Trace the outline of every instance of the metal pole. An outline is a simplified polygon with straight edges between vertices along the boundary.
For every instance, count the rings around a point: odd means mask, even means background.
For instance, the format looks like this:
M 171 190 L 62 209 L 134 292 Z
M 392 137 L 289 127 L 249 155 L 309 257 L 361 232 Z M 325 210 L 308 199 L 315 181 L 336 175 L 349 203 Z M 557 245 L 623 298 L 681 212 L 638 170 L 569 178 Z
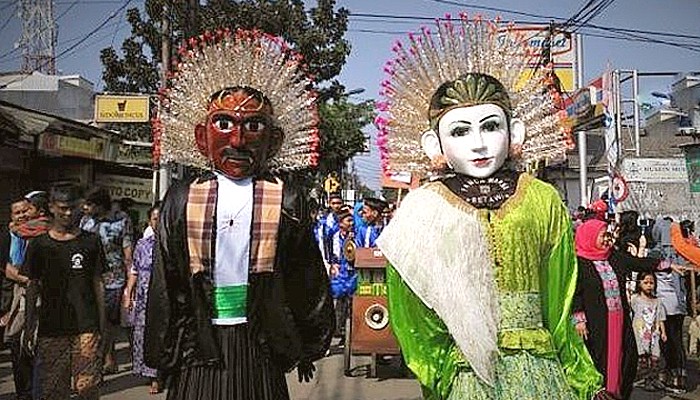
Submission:
M 587 139 L 585 131 L 578 131 L 577 134 L 578 138 L 579 160 L 580 205 L 587 206 L 589 202 L 587 187 Z M 576 34 L 576 73 L 577 75 L 576 90 L 582 89 L 584 80 L 583 77 L 583 52 L 582 37 L 580 34 Z
M 636 157 L 640 157 L 641 153 L 640 126 L 639 119 L 639 106 L 638 102 L 639 96 L 639 82 L 638 73 L 637 69 L 632 71 L 633 77 L 633 108 L 634 125 L 635 141 L 635 153 Z
M 624 142 L 622 139 L 622 109 L 621 78 L 620 80 L 621 74 L 620 70 L 615 70 L 614 72 L 616 93 L 614 98 L 615 104 L 615 122 L 616 136 L 618 139 L 620 144 L 620 148 L 623 149 Z M 622 151 L 623 156 L 625 151 Z
M 170 32 L 169 9 L 169 2 L 165 0 L 163 7 L 163 13 L 161 31 L 161 37 L 162 41 L 161 46 L 161 64 L 162 68 L 161 75 L 161 86 L 166 88 L 167 82 L 167 72 L 169 71 L 170 53 Z M 158 173 L 158 199 L 162 200 L 169 187 L 170 181 L 169 170 L 166 165 L 161 164 Z

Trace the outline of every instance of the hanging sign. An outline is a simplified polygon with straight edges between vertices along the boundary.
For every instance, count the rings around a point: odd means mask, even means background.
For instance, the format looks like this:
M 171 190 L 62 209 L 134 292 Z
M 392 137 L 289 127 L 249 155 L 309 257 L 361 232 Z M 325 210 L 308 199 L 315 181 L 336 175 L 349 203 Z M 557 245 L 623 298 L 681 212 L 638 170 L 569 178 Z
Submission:
M 625 178 L 628 182 L 669 183 L 688 182 L 688 174 L 684 158 L 627 158 L 623 160 L 622 167 Z
M 89 139 L 85 139 L 48 133 L 42 133 L 39 138 L 37 149 L 48 154 L 103 160 L 107 159 L 108 142 L 104 138 L 94 137 Z
M 110 192 L 110 196 L 114 199 L 129 198 L 138 203 L 151 204 L 153 200 L 152 185 L 152 180 L 150 179 L 126 176 L 106 174 L 101 174 L 95 176 L 95 185 L 104 187 Z
M 95 121 L 102 123 L 141 123 L 150 121 L 149 111 L 150 107 L 149 95 L 139 96 L 125 96 L 103 95 L 97 95 L 95 99 Z

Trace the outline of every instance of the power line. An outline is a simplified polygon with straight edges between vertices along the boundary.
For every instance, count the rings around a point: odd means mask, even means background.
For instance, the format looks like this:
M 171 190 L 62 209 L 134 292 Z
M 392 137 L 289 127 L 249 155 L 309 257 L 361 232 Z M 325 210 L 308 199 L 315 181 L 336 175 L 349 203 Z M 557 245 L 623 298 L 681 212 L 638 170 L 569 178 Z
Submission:
M 531 13 L 494 7 L 480 6 L 482 5 L 446 0 L 425 0 L 437 3 L 463 7 L 467 7 L 512 14 L 532 17 L 540 19 L 559 21 L 565 20 L 564 18 L 547 15 L 542 15 Z M 678 45 L 672 42 L 667 42 L 653 42 L 651 43 L 665 44 L 671 46 L 680 47 L 694 51 L 682 45 Z M 613 27 L 607 27 L 596 25 L 590 25 L 590 27 L 609 31 L 616 28 Z M 657 32 L 648 32 L 638 31 L 634 33 L 657 34 Z M 695 39 L 700 39 L 700 37 L 691 37 Z
M 700 52 L 700 45 L 686 44 L 681 44 L 648 38 L 639 38 L 627 37 L 608 35 L 590 32 L 580 32 L 581 35 L 586 36 L 625 41 L 660 44 L 678 47 L 695 52 Z M 357 29 L 348 29 L 348 32 L 362 33 L 367 34 L 381 34 L 398 36 L 396 35 L 405 35 L 409 32 L 404 31 L 392 30 Z
M 9 62 L 20 59 L 23 56 L 20 54 L 8 58 L 8 56 L 4 57 L 0 57 L 0 64 L 8 63 Z M 82 38 L 82 34 L 78 36 L 75 36 L 69 39 L 65 40 L 63 44 L 66 45 L 76 42 Z M 118 22 L 112 22 L 104 27 L 104 29 L 110 28 L 114 26 L 118 25 Z M 103 39 L 112 34 L 107 32 L 107 35 L 100 36 L 98 39 Z
M 585 25 L 598 16 L 614 2 L 614 0 L 599 0 L 596 5 L 595 0 L 589 0 L 577 13 L 566 21 L 561 27 L 561 29 L 572 32 L 576 32 L 581 27 Z
M 89 39 L 95 34 L 102 29 L 113 19 L 118 15 L 130 4 L 132 0 L 126 0 L 119 8 L 114 11 L 101 23 L 95 28 L 72 45 L 62 51 L 57 55 L 56 54 L 55 60 L 59 59 L 63 56 L 69 54 L 73 50 Z M 9 82 L 5 83 L 2 87 L 6 87 L 13 83 L 23 79 L 23 75 L 21 75 L 14 79 Z M 50 61 L 45 61 L 39 68 L 47 64 Z
M 625 28 L 603 26 L 588 23 L 586 27 L 603 30 L 614 30 L 626 33 L 634 33 L 672 37 L 677 38 L 700 39 L 700 36 L 673 32 L 654 31 Z M 350 13 L 351 20 L 355 17 L 374 19 L 405 20 L 407 24 L 410 21 L 421 21 L 432 22 L 439 18 L 421 16 L 403 15 L 377 14 L 369 13 Z M 536 21 L 514 20 L 514 24 L 542 24 L 542 21 Z M 565 20 L 564 18 L 547 16 L 542 15 L 538 15 L 534 18 L 543 19 L 552 19 L 556 21 L 561 21 Z M 364 22 L 374 22 L 369 20 L 361 20 Z M 377 23 L 382 22 L 390 22 L 388 21 L 376 21 Z
M 0 28 L 0 32 L 2 32 L 8 25 L 11 20 L 18 10 L 18 6 L 16 6 L 13 12 L 9 13 L 8 17 Z
M 74 0 L 55 20 L 56 23 L 64 17 L 74 6 L 78 4 L 82 0 Z M 0 60 L 19 51 L 22 48 L 19 46 L 7 52 L 0 55 Z M 44 33 L 47 29 L 51 29 L 51 26 L 45 26 L 37 33 L 39 34 Z M 11 14 L 10 18 L 13 16 Z M 9 19 L 7 22 L 9 23 Z
M 593 7 L 593 5 L 596 0 L 589 0 L 571 17 L 567 21 L 562 24 L 562 29 L 567 29 L 573 26 L 580 20 L 582 14 L 588 9 Z
M 700 39 L 700 36 L 677 34 L 665 32 L 645 31 L 633 29 L 606 27 L 592 24 L 584 27 L 587 30 L 579 33 L 588 36 L 623 40 L 628 39 L 632 41 L 666 45 L 680 48 L 692 51 L 698 51 L 698 44 L 675 41 L 674 42 L 637 35 L 636 33 L 651 35 L 672 36 L 695 39 Z M 419 16 L 393 15 L 364 13 L 349 14 L 352 22 L 353 17 L 371 18 L 406 21 L 434 21 L 434 18 Z M 405 34 L 406 32 L 386 30 L 357 29 L 352 31 L 363 33 L 398 34 Z M 615 33 L 628 37 L 615 37 L 608 35 L 589 33 L 590 29 L 601 30 L 608 33 Z M 542 24 L 542 22 L 536 21 L 512 21 L 518 24 Z M 432 1 L 443 2 L 446 0 L 433 0 Z M 539 18 L 544 18 L 549 16 L 536 16 Z M 557 20 L 563 20 L 562 18 L 554 17 Z M 373 22 L 365 20 L 364 22 Z M 484 7 L 491 9 L 492 7 Z M 453 2 L 448 2 L 451 3 L 458 4 Z

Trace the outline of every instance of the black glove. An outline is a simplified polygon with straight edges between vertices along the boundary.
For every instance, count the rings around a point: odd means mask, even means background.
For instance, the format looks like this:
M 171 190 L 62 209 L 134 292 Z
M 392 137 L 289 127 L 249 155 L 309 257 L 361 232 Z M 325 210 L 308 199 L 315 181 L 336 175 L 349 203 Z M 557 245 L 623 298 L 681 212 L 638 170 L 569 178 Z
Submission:
M 313 374 L 316 369 L 312 362 L 303 360 L 305 361 L 301 361 L 297 367 L 298 372 L 298 376 L 299 382 L 305 381 L 306 382 L 310 382 L 313 378 Z

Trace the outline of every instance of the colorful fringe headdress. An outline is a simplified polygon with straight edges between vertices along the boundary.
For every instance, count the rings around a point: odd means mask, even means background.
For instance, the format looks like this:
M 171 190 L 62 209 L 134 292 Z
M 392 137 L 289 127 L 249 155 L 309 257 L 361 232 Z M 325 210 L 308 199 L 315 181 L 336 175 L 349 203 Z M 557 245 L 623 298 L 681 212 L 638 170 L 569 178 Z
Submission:
M 379 130 L 377 143 L 381 153 L 382 167 L 385 172 L 413 172 L 422 175 L 429 171 L 431 163 L 421 148 L 421 135 L 431 128 L 430 119 L 435 119 L 434 110 L 430 110 L 431 95 L 445 82 L 454 81 L 465 74 L 471 73 L 488 75 L 500 81 L 508 92 L 511 108 L 510 115 L 523 121 L 526 127 L 526 136 L 521 155 L 516 162 L 522 168 L 532 169 L 543 163 L 551 163 L 565 160 L 567 150 L 573 143 L 571 136 L 560 123 L 565 113 L 557 109 L 562 97 L 553 89 L 550 65 L 531 70 L 530 66 L 539 56 L 530 51 L 523 37 L 514 33 L 513 24 L 503 25 L 499 20 L 485 21 L 478 16 L 470 21 L 464 13 L 457 20 L 448 15 L 442 20 L 436 21 L 437 31 L 433 32 L 424 26 L 418 34 L 409 34 L 408 45 L 398 42 L 391 48 L 396 56 L 383 67 L 387 77 L 382 83 L 380 95 L 384 99 L 376 104 L 380 114 L 375 121 Z M 484 95 L 479 79 L 456 80 L 453 101 L 465 106 L 479 104 L 478 97 Z M 463 97 L 471 98 L 460 103 Z
M 178 51 L 178 60 L 168 80 L 168 87 L 161 90 L 163 113 L 154 123 L 154 159 L 167 163 L 172 162 L 203 168 L 208 167 L 208 161 L 197 149 L 194 137 L 194 129 L 196 124 L 205 122 L 210 98 L 212 94 L 225 88 L 241 86 L 259 90 L 270 102 L 274 111 L 273 119 L 276 126 L 282 129 L 284 136 L 281 148 L 268 162 L 268 168 L 272 171 L 291 171 L 317 165 L 319 144 L 316 93 L 310 89 L 312 82 L 302 71 L 302 56 L 292 51 L 283 39 L 259 31 L 237 30 L 234 34 L 228 30 L 222 30 L 212 34 L 208 33 L 188 40 Z

